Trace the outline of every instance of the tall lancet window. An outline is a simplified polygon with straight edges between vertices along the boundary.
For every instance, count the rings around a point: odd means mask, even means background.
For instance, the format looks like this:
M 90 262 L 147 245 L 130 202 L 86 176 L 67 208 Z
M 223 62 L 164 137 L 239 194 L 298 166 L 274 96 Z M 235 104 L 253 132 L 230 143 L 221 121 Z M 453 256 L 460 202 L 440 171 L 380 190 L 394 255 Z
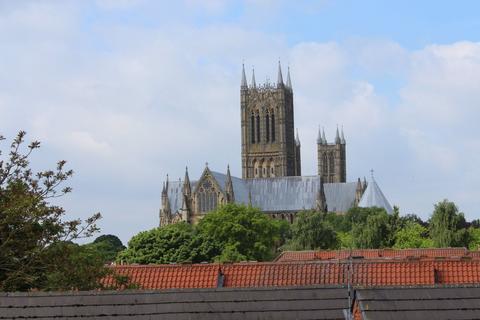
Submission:
M 324 174 L 328 174 L 328 158 L 326 153 L 323 155 L 322 168 L 323 166 L 322 170 Z
M 271 117 L 271 141 L 274 142 L 275 142 L 275 116 L 273 111 L 272 110 Z
M 251 115 L 250 126 L 251 142 L 252 144 L 255 143 L 255 119 L 253 114 Z
M 329 156 L 329 171 L 331 182 L 334 182 L 334 156 L 335 155 L 331 154 Z
M 266 138 L 266 142 L 269 142 L 270 140 L 270 117 L 268 112 L 266 115 L 265 122 Z
M 260 142 L 261 137 L 260 132 L 260 116 L 258 113 L 256 116 L 256 141 L 259 142 Z

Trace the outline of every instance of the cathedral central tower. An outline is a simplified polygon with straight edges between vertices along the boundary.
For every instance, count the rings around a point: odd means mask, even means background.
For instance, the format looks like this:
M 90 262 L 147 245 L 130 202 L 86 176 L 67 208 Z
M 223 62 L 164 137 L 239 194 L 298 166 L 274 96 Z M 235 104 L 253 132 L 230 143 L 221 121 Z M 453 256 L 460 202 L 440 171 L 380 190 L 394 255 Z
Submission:
M 241 129 L 242 151 L 242 178 L 247 179 L 254 178 L 288 176 L 301 176 L 300 143 L 298 135 L 295 139 L 294 126 L 294 117 L 293 94 L 289 70 L 286 83 L 284 83 L 280 64 L 279 62 L 277 84 L 266 83 L 257 87 L 253 70 L 250 87 L 247 83 L 244 67 L 242 65 L 242 76 L 240 92 L 241 98 Z

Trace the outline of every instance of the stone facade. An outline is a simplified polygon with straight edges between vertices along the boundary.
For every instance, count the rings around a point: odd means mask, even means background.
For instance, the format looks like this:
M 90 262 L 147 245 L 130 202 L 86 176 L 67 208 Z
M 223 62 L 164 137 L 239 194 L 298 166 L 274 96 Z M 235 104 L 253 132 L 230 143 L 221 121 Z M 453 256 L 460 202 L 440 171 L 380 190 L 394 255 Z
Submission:
M 246 82 L 245 69 L 242 70 L 242 81 L 240 91 L 242 156 L 242 179 L 288 176 L 301 176 L 300 151 L 299 139 L 295 139 L 294 124 L 293 92 L 291 87 L 290 74 L 287 75 L 287 83 L 284 84 L 280 65 L 279 64 L 277 84 L 266 83 L 257 87 L 254 74 L 252 72 L 252 81 L 249 87 Z
M 294 111 L 293 92 L 289 69 L 287 75 L 287 82 L 283 82 L 282 70 L 279 63 L 277 84 L 267 83 L 257 86 L 254 73 L 248 86 L 244 67 L 242 71 L 240 93 L 242 160 L 242 178 L 232 177 L 228 167 L 226 174 L 212 171 L 207 166 L 199 179 L 191 182 L 186 169 L 184 180 L 168 181 L 168 175 L 162 191 L 162 206 L 160 210 L 160 226 L 180 221 L 196 223 L 207 213 L 215 209 L 221 204 L 236 203 L 255 206 L 273 218 L 286 220 L 293 222 L 296 213 L 301 210 L 330 211 L 340 213 L 345 212 L 350 208 L 359 204 L 367 187 L 366 181 L 346 182 L 346 143 L 343 131 L 337 128 L 334 143 L 328 143 L 323 130 L 319 131 L 317 142 L 318 171 L 316 176 L 301 176 L 301 147 L 298 130 L 295 137 L 294 124 Z
M 343 130 L 342 128 L 341 138 L 337 127 L 336 135 L 334 143 L 328 143 L 325 137 L 325 133 L 319 131 L 317 142 L 318 172 L 325 182 L 331 183 L 338 182 L 346 182 L 346 142 L 344 136 Z

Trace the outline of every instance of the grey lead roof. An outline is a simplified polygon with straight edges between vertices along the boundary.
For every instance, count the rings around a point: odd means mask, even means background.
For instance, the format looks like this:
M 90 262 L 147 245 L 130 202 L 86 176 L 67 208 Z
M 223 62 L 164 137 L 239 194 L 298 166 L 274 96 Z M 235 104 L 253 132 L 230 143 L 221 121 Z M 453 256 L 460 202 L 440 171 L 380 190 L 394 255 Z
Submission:
M 390 204 L 386 198 L 377 184 L 375 180 L 372 175 L 372 177 L 359 203 L 358 207 L 376 207 L 383 208 L 390 214 L 393 210 Z
M 271 212 L 292 211 L 307 210 L 315 208 L 317 192 L 319 188 L 320 176 L 296 176 L 269 178 L 258 178 L 245 180 L 232 176 L 232 180 L 234 192 L 235 202 L 243 204 L 249 204 L 249 192 L 250 190 L 252 206 L 260 208 L 262 211 Z M 345 212 L 353 206 L 355 199 L 356 183 L 350 182 L 348 183 L 325 183 L 324 187 L 328 210 L 338 212 Z M 176 212 L 181 208 L 182 202 L 182 194 L 183 182 L 180 180 L 168 183 L 168 195 L 172 212 Z M 210 171 L 213 177 L 224 191 L 226 180 L 226 175 L 215 171 Z M 192 180 L 192 190 L 197 182 Z

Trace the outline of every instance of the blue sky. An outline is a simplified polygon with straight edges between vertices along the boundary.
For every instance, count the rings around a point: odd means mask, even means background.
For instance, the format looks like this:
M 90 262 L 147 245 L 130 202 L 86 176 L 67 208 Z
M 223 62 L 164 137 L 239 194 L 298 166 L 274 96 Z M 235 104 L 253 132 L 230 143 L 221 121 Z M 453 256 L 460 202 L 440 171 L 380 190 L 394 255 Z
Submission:
M 66 159 L 76 173 L 71 182 L 75 192 L 59 201 L 72 217 L 86 217 L 97 210 L 103 214 L 102 231 L 119 235 L 124 242 L 140 231 L 155 227 L 158 223 L 161 186 L 167 172 L 172 177 L 183 177 L 185 164 L 189 166 L 191 178 L 198 178 L 207 160 L 213 170 L 224 171 L 229 163 L 234 175 L 241 176 L 240 163 L 239 88 L 241 64 L 244 60 L 249 78 L 254 65 L 258 82 L 276 78 L 277 60 L 281 59 L 284 70 L 290 64 L 295 98 L 295 121 L 302 143 L 302 173 L 316 173 L 315 139 L 318 125 L 324 126 L 329 140 L 333 139 L 336 124 L 344 125 L 347 141 L 347 178 L 351 181 L 364 176 L 373 168 L 379 185 L 392 203 L 399 206 L 402 214 L 413 213 L 427 219 L 435 203 L 445 198 L 455 201 L 469 219 L 480 218 L 480 168 L 480 131 L 477 123 L 480 116 L 480 25 L 478 1 L 230 1 L 205 0 L 166 1 L 118 0 L 81 1 L 0 1 L 0 133 L 11 139 L 19 129 L 27 130 L 30 138 L 41 140 L 43 146 L 31 160 L 36 168 L 50 168 L 58 159 Z

